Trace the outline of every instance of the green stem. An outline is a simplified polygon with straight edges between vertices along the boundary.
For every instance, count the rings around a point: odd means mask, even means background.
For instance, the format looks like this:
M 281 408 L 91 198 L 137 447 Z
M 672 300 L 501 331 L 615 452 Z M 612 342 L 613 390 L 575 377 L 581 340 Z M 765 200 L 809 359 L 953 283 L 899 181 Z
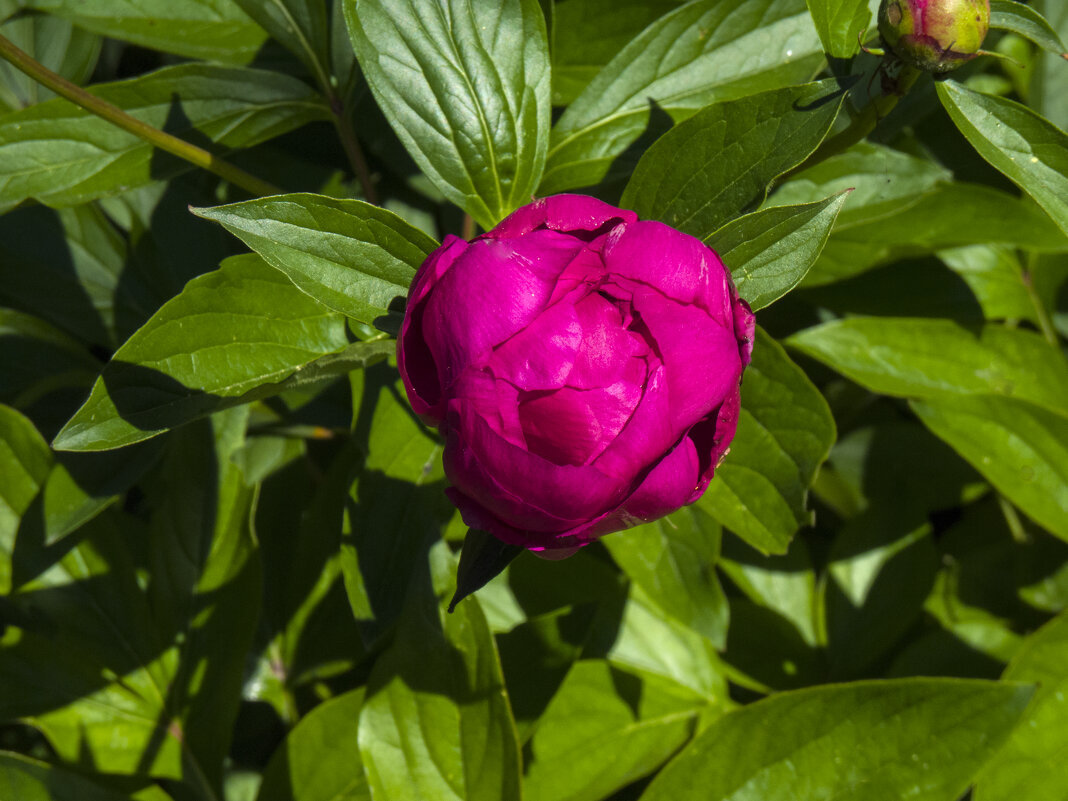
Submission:
M 379 205 L 379 197 L 351 120 L 350 110 L 340 102 L 332 89 L 327 93 L 333 115 L 334 122 L 338 135 L 347 157 L 360 184 L 365 198 L 370 204 Z
M 0 57 L 39 83 L 78 106 L 149 143 L 155 147 L 211 172 L 256 196 L 281 194 L 282 190 L 256 177 L 203 149 L 154 127 L 128 114 L 120 108 L 68 81 L 35 60 L 0 34 Z
M 1036 253 L 1031 255 L 1029 265 L 1023 269 L 1021 277 L 1030 300 L 1035 310 L 1038 325 L 1047 341 L 1055 347 L 1059 347 L 1059 338 L 1046 309 L 1035 289 L 1032 273 L 1033 263 L 1037 257 Z
M 878 96 L 862 109 L 846 128 L 823 141 L 819 147 L 801 164 L 789 171 L 778 179 L 777 183 L 783 182 L 804 170 L 846 150 L 859 142 L 874 131 L 879 121 L 885 118 L 896 106 L 900 100 L 912 87 L 922 72 L 906 65 L 902 69 L 898 79 L 895 92 Z

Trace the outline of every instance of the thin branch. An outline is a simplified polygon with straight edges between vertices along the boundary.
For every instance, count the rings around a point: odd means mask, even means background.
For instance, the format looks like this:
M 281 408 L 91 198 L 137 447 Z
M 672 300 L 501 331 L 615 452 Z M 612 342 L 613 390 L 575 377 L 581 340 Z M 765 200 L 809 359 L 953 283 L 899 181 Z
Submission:
M 147 124 L 105 100 L 92 94 L 45 67 L 0 34 L 0 57 L 39 83 L 78 106 L 151 144 L 196 166 L 207 170 L 257 196 L 281 194 L 282 190 L 201 148 Z

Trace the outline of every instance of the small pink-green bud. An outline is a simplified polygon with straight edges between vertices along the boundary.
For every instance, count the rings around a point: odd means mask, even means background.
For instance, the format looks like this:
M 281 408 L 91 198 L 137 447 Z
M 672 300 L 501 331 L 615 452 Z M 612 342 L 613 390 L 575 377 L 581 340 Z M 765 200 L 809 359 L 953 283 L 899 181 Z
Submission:
M 887 45 L 905 62 L 927 72 L 943 73 L 955 69 L 978 54 L 989 27 L 990 13 L 989 0 L 882 0 L 879 13 L 879 30 Z

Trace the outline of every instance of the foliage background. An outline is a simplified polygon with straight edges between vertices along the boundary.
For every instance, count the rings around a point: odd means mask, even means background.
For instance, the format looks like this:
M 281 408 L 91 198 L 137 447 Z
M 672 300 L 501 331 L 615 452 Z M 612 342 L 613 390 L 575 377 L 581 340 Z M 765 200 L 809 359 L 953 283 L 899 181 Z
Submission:
M 461 3 L 444 0 L 0 0 L 0 33 L 39 62 L 151 127 L 215 155 L 212 173 L 92 115 L 0 61 L 0 747 L 2 801 L 434 799 L 959 799 L 1063 800 L 1068 784 L 1068 364 L 1068 63 L 1068 6 L 1058 1 L 996 2 L 989 46 L 1017 63 L 980 58 L 938 84 L 926 77 L 866 136 L 864 111 L 879 99 L 878 59 L 856 49 L 876 4 L 858 0 L 517 0 Z M 662 521 L 610 537 L 561 563 L 523 557 L 447 615 L 464 527 L 444 497 L 439 439 L 412 418 L 391 357 L 410 276 L 442 235 L 486 228 L 532 196 L 580 189 L 703 237 L 722 255 L 762 326 L 743 389 L 743 415 L 734 447 L 703 500 Z

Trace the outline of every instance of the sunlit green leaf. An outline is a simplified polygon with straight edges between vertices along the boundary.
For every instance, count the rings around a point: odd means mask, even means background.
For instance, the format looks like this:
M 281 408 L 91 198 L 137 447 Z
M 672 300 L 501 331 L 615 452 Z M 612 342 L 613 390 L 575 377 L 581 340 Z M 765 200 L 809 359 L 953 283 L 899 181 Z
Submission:
M 436 605 L 421 605 L 411 596 L 394 641 L 373 668 L 359 722 L 359 746 L 372 792 L 376 797 L 461 799 L 465 801 L 512 801 L 520 797 L 518 745 L 493 639 L 477 601 L 469 596 L 448 616 Z
M 701 0 L 685 4 L 654 22 L 620 52 L 575 99 L 554 126 L 540 194 L 550 194 L 576 188 L 594 186 L 606 180 L 626 180 L 642 152 L 675 121 L 683 120 L 705 105 L 807 81 L 822 58 L 822 50 L 803 0 Z
M 968 397 L 934 397 L 912 403 L 912 408 L 926 425 L 959 453 L 1001 492 L 1035 520 L 1063 539 L 1068 540 L 1068 417 L 1013 397 L 975 395 Z
M 784 693 L 732 712 L 711 725 L 657 776 L 642 797 L 643 801 L 730 798 L 739 801 L 807 801 L 825 798 L 897 801 L 905 796 L 923 801 L 955 801 L 964 793 L 978 768 L 993 755 L 1008 736 L 1031 696 L 1032 687 L 979 681 L 915 679 L 825 686 Z
M 322 356 L 342 351 L 348 345 L 343 318 L 300 292 L 280 273 L 252 255 L 230 259 L 217 271 L 191 281 L 180 295 L 164 306 L 113 357 L 94 386 L 89 399 L 56 437 L 55 448 L 66 450 L 102 450 L 140 441 L 216 410 L 244 402 L 248 392 L 276 393 L 278 384 Z
M 826 457 L 835 436 L 834 422 L 826 402 L 802 371 L 770 336 L 758 329 L 751 365 L 747 368 L 742 386 L 742 408 L 737 431 L 728 456 L 719 468 L 700 504 L 726 527 L 763 553 L 783 553 L 797 529 L 811 520 L 805 501 L 808 489 L 819 465 Z
M 92 4 L 76 0 L 26 0 L 26 5 L 64 18 L 87 30 L 147 47 L 190 57 L 242 64 L 248 63 L 264 43 L 267 34 L 240 10 L 238 4 L 221 0 L 93 0 Z
M 358 723 L 365 692 L 361 687 L 325 702 L 303 718 L 277 750 L 265 770 L 258 796 L 262 801 L 369 801 L 371 796 L 358 751 Z
M 528 202 L 542 174 L 550 124 L 550 76 L 547 37 L 543 15 L 536 0 L 518 0 L 474 5 L 456 0 L 385 2 L 378 0 L 345 2 L 346 19 L 360 66 L 383 112 L 420 168 L 447 198 L 470 214 L 483 227 L 488 229 L 517 207 Z
M 637 165 L 620 201 L 622 207 L 634 209 L 644 219 L 658 219 L 699 238 L 708 237 L 731 219 L 763 202 L 771 181 L 800 163 L 815 150 L 833 123 L 844 96 L 835 81 L 783 88 L 710 105 L 672 129 L 649 148 Z
M 826 52 L 837 58 L 849 58 L 858 52 L 860 41 L 871 19 L 870 0 L 807 0 L 809 9 Z
M 725 225 L 705 240 L 719 255 L 730 270 L 737 290 L 754 311 L 766 307 L 800 283 L 823 249 L 839 213 L 850 197 L 847 191 L 810 204 L 767 208 L 739 218 Z
M 437 244 L 431 237 L 413 227 L 393 213 L 358 200 L 339 200 L 317 195 L 299 194 L 277 196 L 207 209 L 196 209 L 197 215 L 217 221 L 259 253 L 268 263 L 282 271 L 299 287 L 321 303 L 366 324 L 399 325 L 397 318 L 386 324 L 383 318 L 397 317 L 416 269 Z
M 938 83 L 939 98 L 960 130 L 982 156 L 1027 192 L 1050 216 L 1068 235 L 1068 135 L 1028 108 L 1010 100 L 976 93 L 953 81 Z
M 29 197 L 50 205 L 70 205 L 132 188 L 189 168 L 188 164 L 154 149 L 149 143 L 66 100 L 58 98 L 4 116 L 0 121 L 0 145 L 6 154 L 0 165 L 0 209 L 9 209 Z M 201 145 L 213 142 L 219 151 L 248 147 L 324 117 L 327 111 L 305 83 L 276 72 L 194 63 L 165 68 L 133 79 L 95 86 L 92 92 L 145 123 Z
M 979 776 L 975 793 L 975 801 L 1014 801 L 1024 796 L 1030 801 L 1058 801 L 1064 797 L 1064 777 L 1068 764 L 1068 728 L 1065 724 L 1068 702 L 1068 614 L 1062 614 L 1026 639 L 1003 676 L 1003 680 L 1036 683 L 1038 688 L 1021 721 L 1006 744 Z
M 802 331 L 788 338 L 787 343 L 875 392 L 896 396 L 932 398 L 987 394 L 1028 401 L 1062 413 L 1068 412 L 1068 364 L 1062 354 L 1035 332 L 987 324 L 975 333 L 951 321 L 938 319 L 857 317 L 830 322 Z

